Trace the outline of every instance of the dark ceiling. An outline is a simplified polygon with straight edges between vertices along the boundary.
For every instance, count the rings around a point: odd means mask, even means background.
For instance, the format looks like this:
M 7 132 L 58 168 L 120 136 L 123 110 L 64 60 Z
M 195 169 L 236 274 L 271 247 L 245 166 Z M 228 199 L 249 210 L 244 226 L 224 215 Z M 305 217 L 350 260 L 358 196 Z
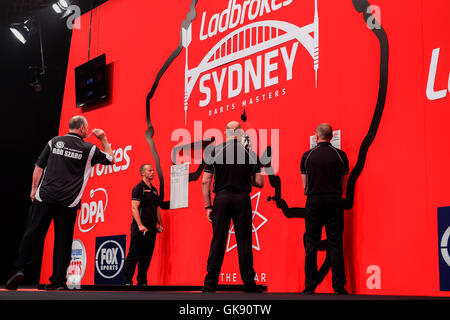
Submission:
M 39 10 L 51 6 L 59 0 L 0 0 L 0 26 L 6 26 L 13 22 L 23 22 L 26 18 L 31 16 Z M 91 8 L 94 8 L 108 0 L 73 0 L 69 2 L 72 4 L 78 5 L 81 9 L 82 14 L 88 12 Z
M 38 10 L 48 6 L 57 1 L 54 0 L 0 0 L 0 25 L 3 26 L 7 25 L 12 22 L 20 21 L 23 18 L 31 15 Z

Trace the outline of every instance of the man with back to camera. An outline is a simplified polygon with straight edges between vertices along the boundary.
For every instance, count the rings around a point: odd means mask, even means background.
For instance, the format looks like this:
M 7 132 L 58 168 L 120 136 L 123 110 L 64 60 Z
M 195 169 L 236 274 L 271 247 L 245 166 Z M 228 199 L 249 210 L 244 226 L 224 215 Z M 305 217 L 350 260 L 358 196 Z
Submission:
M 163 230 L 159 205 L 159 198 L 157 189 L 151 183 L 154 176 L 153 166 L 149 164 L 145 164 L 140 167 L 140 173 L 143 179 L 132 189 L 132 196 L 131 207 L 133 220 L 131 226 L 131 236 L 129 252 L 124 265 L 124 285 L 133 285 L 132 281 L 135 271 L 136 266 L 138 263 L 137 286 L 147 286 L 147 273 L 151 260 L 155 245 L 156 233 L 161 233 Z
M 233 220 L 236 239 L 238 249 L 239 267 L 244 286 L 244 292 L 261 292 L 254 281 L 255 273 L 253 266 L 252 237 L 252 210 L 250 196 L 252 185 L 259 188 L 264 187 L 264 177 L 261 173 L 261 165 L 257 156 L 252 150 L 248 150 L 238 139 L 242 138 L 243 131 L 239 123 L 231 120 L 226 127 L 226 142 L 217 146 L 205 160 L 207 164 L 204 170 L 202 185 L 202 191 L 205 203 L 205 207 L 208 221 L 212 222 L 213 234 L 207 264 L 207 274 L 204 281 L 203 292 L 215 292 L 219 277 L 225 253 L 227 237 L 231 219 Z M 213 207 L 211 203 L 210 186 L 214 175 L 214 182 L 213 191 L 215 195 Z
M 332 138 L 332 127 L 326 123 L 321 123 L 316 130 L 317 146 L 303 154 L 301 161 L 301 170 L 303 187 L 307 198 L 306 202 L 304 243 L 305 249 L 305 285 L 304 294 L 313 294 L 317 286 L 316 279 L 318 274 L 317 261 L 317 254 L 319 242 L 321 241 L 322 229 L 324 225 L 328 244 L 328 252 L 330 256 L 332 275 L 332 285 L 336 294 L 348 294 L 344 287 L 346 282 L 343 251 L 344 212 L 341 199 L 346 183 L 349 171 L 349 163 L 345 152 L 333 147 L 330 142 Z
M 18 286 L 23 280 L 28 268 L 37 260 L 36 254 L 41 252 L 49 226 L 53 220 L 54 230 L 53 273 L 49 279 L 51 283 L 45 287 L 49 290 L 61 290 L 66 289 L 66 272 L 70 263 L 73 234 L 77 211 L 81 206 L 81 198 L 92 168 L 97 164 L 109 165 L 114 163 L 113 152 L 103 130 L 93 128 L 92 133 L 101 141 L 104 152 L 96 146 L 82 139 L 89 137 L 88 122 L 83 116 L 73 116 L 69 122 L 69 133 L 63 136 L 56 136 L 47 143 L 37 161 L 34 169 L 30 196 L 32 203 L 25 230 L 14 266 L 13 275 L 4 287 L 9 290 L 16 290 Z

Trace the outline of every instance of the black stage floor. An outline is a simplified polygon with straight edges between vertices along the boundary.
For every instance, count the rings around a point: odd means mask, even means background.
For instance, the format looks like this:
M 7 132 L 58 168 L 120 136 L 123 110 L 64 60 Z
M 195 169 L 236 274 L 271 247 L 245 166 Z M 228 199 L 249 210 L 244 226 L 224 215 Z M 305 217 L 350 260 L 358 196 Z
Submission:
M 299 293 L 244 293 L 240 291 L 232 291 L 228 289 L 214 293 L 203 293 L 199 291 L 177 291 L 172 288 L 162 291 L 160 287 L 150 287 L 145 289 L 134 287 L 128 288 L 84 286 L 79 290 L 47 291 L 32 287 L 22 287 L 16 291 L 0 290 L 0 310 L 7 315 L 9 310 L 24 315 L 37 316 L 43 313 L 48 318 L 61 317 L 61 312 L 89 318 L 115 319 L 143 317 L 157 319 L 148 315 L 160 314 L 162 319 L 175 319 L 180 320 L 203 319 L 299 319 L 315 313 L 314 318 L 332 318 L 359 319 L 389 317 L 398 317 L 402 319 L 424 315 L 428 316 L 447 313 L 450 307 L 450 297 L 366 295 L 343 295 L 325 294 L 303 295 Z
M 51 291 L 43 290 L 44 285 L 37 286 L 23 286 L 15 291 L 9 291 L 0 287 L 0 300 L 112 300 L 193 300 L 197 301 L 208 300 L 276 300 L 347 300 L 383 300 L 387 301 L 398 300 L 408 301 L 421 300 L 437 300 L 448 301 L 450 307 L 450 297 L 410 296 L 388 295 L 340 295 L 320 293 L 309 295 L 305 295 L 298 293 L 274 293 L 270 292 L 256 293 L 243 293 L 240 286 L 227 286 L 219 287 L 218 291 L 214 293 L 205 293 L 201 292 L 201 287 L 193 286 L 149 286 L 145 287 L 131 286 L 84 285 L 79 289 L 56 291 Z M 259 286 L 263 291 L 267 291 L 266 286 Z
M 280 301 L 303 300 L 319 300 L 324 301 L 328 300 L 339 301 L 373 301 L 377 300 L 392 301 L 415 301 L 436 300 L 447 301 L 450 308 L 450 298 L 446 297 L 412 296 L 374 295 L 343 295 L 325 294 L 303 295 L 299 293 L 251 293 L 224 291 L 220 291 L 213 293 L 203 293 L 199 291 L 144 291 L 140 290 L 136 291 L 130 290 L 124 291 L 82 290 L 48 291 L 30 287 L 13 291 L 9 291 L 4 289 L 0 289 L 0 300 L 109 300 L 130 300 L 134 301 L 139 300 L 178 300 L 201 301 L 209 300 L 216 301 L 235 301 L 239 300 L 244 301 Z

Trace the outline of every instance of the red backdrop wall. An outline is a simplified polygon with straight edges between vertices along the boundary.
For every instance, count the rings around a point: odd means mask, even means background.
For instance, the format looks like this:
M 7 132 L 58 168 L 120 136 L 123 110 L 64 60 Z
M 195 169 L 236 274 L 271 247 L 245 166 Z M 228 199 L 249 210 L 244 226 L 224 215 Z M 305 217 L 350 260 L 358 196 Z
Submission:
M 270 145 L 278 147 L 274 167 L 283 184 L 283 197 L 291 207 L 305 207 L 299 167 L 302 153 L 310 147 L 310 138 L 319 122 L 330 122 L 335 130 L 341 130 L 342 148 L 348 155 L 351 170 L 355 165 L 361 143 L 370 126 L 378 95 L 380 60 L 379 42 L 350 1 L 317 0 L 292 0 L 264 1 L 270 7 L 261 9 L 259 1 L 231 1 L 231 7 L 247 3 L 246 16 L 231 28 L 225 28 L 226 16 L 220 21 L 220 14 L 230 6 L 228 1 L 199 1 L 196 5 L 196 17 L 192 22 L 192 41 L 180 53 L 165 72 L 150 102 L 155 145 L 160 158 L 165 184 L 165 201 L 170 198 L 170 172 L 172 149 L 183 141 L 170 138 L 176 129 L 187 129 L 196 141 L 194 121 L 201 121 L 200 137 L 207 129 L 216 128 L 223 131 L 226 123 L 240 117 L 245 106 L 248 121 L 243 124 L 244 129 L 254 128 L 262 139 L 261 130 L 267 129 Z M 348 291 L 359 294 L 449 295 L 449 291 L 441 291 L 439 284 L 439 241 L 437 231 L 437 208 L 450 205 L 449 187 L 450 168 L 447 164 L 450 148 L 447 138 L 450 103 L 449 82 L 450 60 L 449 28 L 450 4 L 445 0 L 399 2 L 380 0 L 370 2 L 388 37 L 390 51 L 388 89 L 384 111 L 376 137 L 368 152 L 364 169 L 356 184 L 354 207 L 345 213 L 344 246 Z M 128 250 L 131 216 L 131 188 L 140 181 L 139 166 L 147 162 L 156 165 L 146 138 L 146 98 L 162 66 L 181 42 L 181 25 L 191 8 L 191 1 L 112 0 L 93 10 L 91 32 L 91 58 L 104 53 L 112 67 L 111 100 L 106 106 L 84 110 L 76 109 L 74 67 L 87 62 L 90 14 L 80 17 L 81 28 L 73 31 L 59 134 L 67 133 L 69 117 L 81 113 L 88 119 L 90 127 L 104 129 L 116 153 L 116 165 L 107 168 L 96 166 L 85 190 L 82 202 L 87 207 L 93 202 L 105 204 L 103 218 L 94 216 L 91 223 L 86 217 L 87 212 L 79 213 L 74 238 L 82 241 L 87 254 L 82 284 L 94 284 L 96 237 L 126 234 Z M 252 191 L 254 216 L 253 251 L 258 283 L 266 285 L 271 292 L 298 292 L 304 288 L 304 218 L 288 219 L 269 197 L 275 194 L 266 176 L 266 187 Z M 189 183 L 189 208 L 162 211 L 164 232 L 158 236 L 149 272 L 149 284 L 168 285 L 202 285 L 212 231 L 204 213 L 200 179 Z M 232 234 L 222 269 L 221 284 L 239 284 L 240 280 L 234 236 Z M 432 51 L 440 48 L 434 91 L 445 90 L 447 96 L 431 101 L 426 94 Z M 53 236 L 50 232 L 45 245 L 41 282 L 46 282 L 51 273 Z M 186 67 L 190 75 L 199 75 L 189 97 L 186 124 L 184 108 Z M 260 61 L 261 89 L 250 78 L 248 92 L 245 88 L 245 74 L 251 64 L 256 72 Z M 209 61 L 201 62 L 211 49 L 227 36 L 231 38 Z M 318 288 L 317 292 L 331 292 L 331 271 Z M 306 49 L 308 45 L 314 46 L 318 34 L 318 59 Z M 240 68 L 242 72 L 234 71 L 230 89 L 242 88 L 236 95 L 228 88 L 230 71 Z M 220 100 L 215 87 L 214 76 L 218 81 L 224 75 Z M 246 54 L 224 61 L 235 51 L 238 45 Z M 230 37 L 230 33 L 247 28 L 246 37 Z M 265 46 L 264 42 L 284 35 L 286 40 Z M 270 134 L 278 132 L 279 140 L 271 141 Z M 250 50 L 258 44 L 264 47 L 255 52 Z M 220 24 L 216 35 L 214 18 Z M 317 86 L 314 65 L 318 63 Z M 320 265 L 326 254 L 319 252 Z M 224 64 L 210 63 L 221 58 Z M 86 140 L 99 144 L 93 136 Z M 194 172 L 198 164 L 192 164 L 190 171 Z M 160 180 L 156 177 L 154 183 L 158 188 Z

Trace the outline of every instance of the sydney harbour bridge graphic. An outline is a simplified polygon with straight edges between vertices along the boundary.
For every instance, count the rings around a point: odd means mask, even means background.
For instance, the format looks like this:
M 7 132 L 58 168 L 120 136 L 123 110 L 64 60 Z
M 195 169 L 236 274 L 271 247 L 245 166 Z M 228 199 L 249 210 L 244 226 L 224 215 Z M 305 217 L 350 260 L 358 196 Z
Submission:
M 303 27 L 299 27 L 287 22 L 275 20 L 268 20 L 252 23 L 244 26 L 230 33 L 213 46 L 196 67 L 189 69 L 188 62 L 188 52 L 189 46 L 192 40 L 192 22 L 186 27 L 182 27 L 182 44 L 185 49 L 186 58 L 185 71 L 185 93 L 184 100 L 185 122 L 187 125 L 187 115 L 189 98 L 201 74 L 208 71 L 229 63 L 255 54 L 290 41 L 296 39 L 307 51 L 313 59 L 313 67 L 315 71 L 315 84 L 317 88 L 317 80 L 319 65 L 319 21 L 317 7 L 317 0 L 315 0 L 315 5 L 314 22 Z

